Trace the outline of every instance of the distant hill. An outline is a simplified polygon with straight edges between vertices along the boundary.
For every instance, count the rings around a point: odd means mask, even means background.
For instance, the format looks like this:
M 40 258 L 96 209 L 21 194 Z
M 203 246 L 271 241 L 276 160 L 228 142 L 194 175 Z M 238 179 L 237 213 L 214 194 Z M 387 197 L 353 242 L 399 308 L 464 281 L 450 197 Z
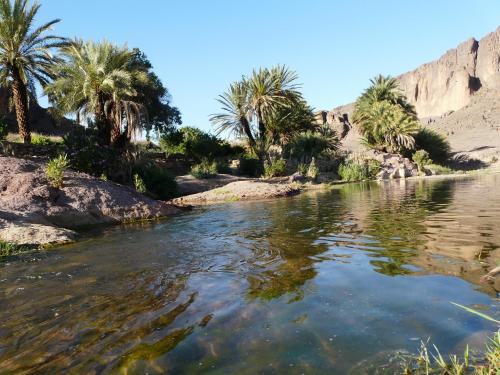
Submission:
M 398 76 L 400 86 L 416 109 L 422 123 L 447 135 L 450 141 L 453 151 L 466 154 L 487 161 L 494 157 L 500 159 L 500 28 L 479 40 L 470 39 L 460 44 L 455 48 L 448 51 L 437 60 L 420 66 L 414 70 Z M 331 124 L 336 126 L 335 119 L 345 113 L 351 118 L 354 107 L 352 103 L 331 109 L 325 116 Z M 355 131 L 349 133 L 343 142 L 347 150 L 360 151 L 359 138 Z

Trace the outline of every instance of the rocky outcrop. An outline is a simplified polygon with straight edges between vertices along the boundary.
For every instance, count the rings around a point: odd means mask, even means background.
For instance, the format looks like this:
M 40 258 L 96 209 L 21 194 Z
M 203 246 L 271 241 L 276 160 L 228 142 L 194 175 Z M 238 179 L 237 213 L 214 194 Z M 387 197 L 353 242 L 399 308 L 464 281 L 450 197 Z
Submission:
M 485 36 L 478 41 L 472 38 L 462 43 L 455 48 L 448 51 L 436 61 L 424 64 L 412 71 L 403 74 L 397 77 L 401 88 L 407 96 L 411 103 L 415 105 L 419 117 L 422 118 L 438 116 L 461 109 L 470 104 L 475 93 L 482 88 L 496 90 L 500 89 L 500 26 L 497 30 Z M 352 104 L 335 108 L 327 113 L 346 113 L 350 116 L 353 110 Z
M 84 226 L 102 224 L 110 224 L 163 217 L 178 213 L 179 209 L 169 204 L 149 198 L 128 187 L 111 182 L 101 180 L 86 174 L 68 171 L 64 175 L 64 186 L 60 189 L 51 188 L 45 177 L 45 166 L 43 162 L 7 157 L 0 157 L 0 240 L 24 244 L 44 244 L 66 242 L 75 237 L 74 229 Z
M 177 198 L 171 201 L 175 204 L 180 206 L 191 205 L 202 205 L 228 202 L 252 200 L 260 200 L 294 195 L 300 193 L 300 188 L 297 184 L 279 183 L 272 183 L 252 180 L 240 181 L 230 183 L 222 187 L 208 191 Z

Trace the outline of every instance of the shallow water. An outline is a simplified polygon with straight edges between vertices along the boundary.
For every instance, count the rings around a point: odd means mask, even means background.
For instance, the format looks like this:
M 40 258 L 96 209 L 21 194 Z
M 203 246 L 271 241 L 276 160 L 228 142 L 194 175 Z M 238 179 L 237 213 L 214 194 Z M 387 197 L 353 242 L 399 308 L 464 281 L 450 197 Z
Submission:
M 458 351 L 465 342 L 482 341 L 496 326 L 452 305 L 450 301 L 473 307 L 498 318 L 500 314 L 497 292 L 500 283 L 479 284 L 480 275 L 500 263 L 500 176 L 483 176 L 478 178 L 342 185 L 328 192 L 315 192 L 276 201 L 231 203 L 197 210 L 157 224 L 111 228 L 86 241 L 45 252 L 4 260 L 0 266 L 0 373 L 72 373 L 278 374 L 366 373 L 397 351 L 417 351 L 421 340 L 431 339 L 444 352 Z

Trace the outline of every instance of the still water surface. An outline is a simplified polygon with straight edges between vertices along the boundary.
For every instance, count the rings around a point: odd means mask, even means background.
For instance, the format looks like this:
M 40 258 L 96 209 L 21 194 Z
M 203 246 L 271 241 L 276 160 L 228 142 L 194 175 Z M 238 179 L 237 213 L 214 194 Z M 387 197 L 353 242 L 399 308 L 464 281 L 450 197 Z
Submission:
M 498 283 L 480 284 L 479 277 L 500 262 L 500 175 L 464 179 L 352 184 L 337 187 L 331 191 L 307 193 L 293 198 L 262 202 L 242 202 L 203 208 L 157 224 L 111 228 L 83 242 L 45 252 L 8 259 L 0 263 L 0 373 L 19 373 L 238 374 L 290 374 L 365 373 L 398 351 L 417 351 L 420 341 L 430 339 L 445 352 L 457 351 L 467 342 L 481 341 L 496 328 L 490 323 L 453 306 L 450 301 L 473 307 L 499 318 Z

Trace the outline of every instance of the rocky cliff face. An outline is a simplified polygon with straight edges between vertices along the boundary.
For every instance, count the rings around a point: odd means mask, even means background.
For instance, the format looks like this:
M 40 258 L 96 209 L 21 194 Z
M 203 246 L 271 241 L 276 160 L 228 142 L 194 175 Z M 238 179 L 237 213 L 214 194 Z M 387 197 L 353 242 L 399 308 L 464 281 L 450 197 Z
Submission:
M 497 30 L 487 35 L 478 41 L 473 38 L 461 43 L 458 47 L 447 52 L 437 60 L 423 65 L 414 70 L 398 76 L 401 88 L 416 108 L 420 118 L 440 116 L 449 112 L 458 110 L 465 107 L 471 103 L 473 95 L 481 88 L 500 90 L 500 26 Z M 351 113 L 353 109 L 352 104 L 336 108 L 328 113 L 336 114 Z
M 472 95 L 482 87 L 495 89 L 500 87 L 500 27 L 494 32 L 490 33 L 479 41 L 472 39 L 460 44 L 457 48 L 448 51 L 436 61 L 425 64 L 413 71 L 404 74 L 398 77 L 402 89 L 410 100 L 416 107 L 419 117 L 439 116 L 450 111 L 455 111 L 464 107 L 471 102 Z

